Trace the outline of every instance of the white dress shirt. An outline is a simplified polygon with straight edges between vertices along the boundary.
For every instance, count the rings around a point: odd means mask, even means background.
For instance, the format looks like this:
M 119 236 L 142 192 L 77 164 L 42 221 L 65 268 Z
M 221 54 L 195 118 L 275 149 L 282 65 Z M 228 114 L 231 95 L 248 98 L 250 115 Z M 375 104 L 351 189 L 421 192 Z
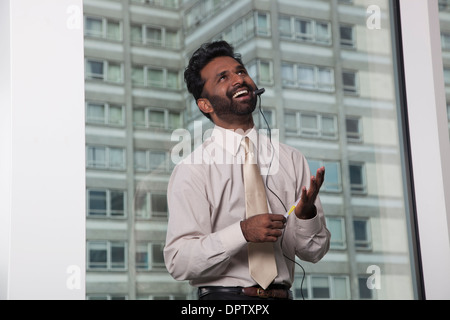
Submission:
M 189 280 L 192 286 L 251 286 L 256 284 L 249 274 L 248 266 L 247 245 L 239 223 L 246 218 L 242 164 L 244 160 L 244 151 L 240 144 L 244 134 L 216 126 L 210 137 L 190 155 L 175 167 L 171 176 L 168 187 L 169 222 L 164 253 L 166 267 L 171 275 L 178 280 Z M 298 150 L 274 140 L 272 143 L 266 135 L 260 134 L 254 128 L 245 134 L 258 148 L 258 160 L 266 189 L 268 205 L 270 213 L 286 214 L 280 199 L 288 210 L 300 197 L 302 185 L 308 187 L 311 175 L 306 159 Z M 318 196 L 315 203 L 318 213 L 314 218 L 306 220 L 298 219 L 293 213 L 288 217 L 283 236 L 274 244 L 278 273 L 274 283 L 291 286 L 293 282 L 295 265 L 292 261 L 296 255 L 303 260 L 313 262 L 319 261 L 329 249 L 330 233 L 326 227 L 322 205 Z M 269 187 L 277 196 L 268 189 Z

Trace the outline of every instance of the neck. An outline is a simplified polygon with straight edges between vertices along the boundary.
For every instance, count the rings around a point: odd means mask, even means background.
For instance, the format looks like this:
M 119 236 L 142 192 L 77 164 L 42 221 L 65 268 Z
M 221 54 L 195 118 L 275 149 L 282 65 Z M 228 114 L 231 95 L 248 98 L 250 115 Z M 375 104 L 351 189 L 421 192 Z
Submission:
M 252 115 L 251 114 L 247 117 L 242 117 L 242 116 L 238 118 L 228 119 L 213 117 L 213 120 L 214 124 L 226 129 L 233 130 L 237 130 L 239 129 L 244 131 L 245 132 L 253 128 L 254 126 Z

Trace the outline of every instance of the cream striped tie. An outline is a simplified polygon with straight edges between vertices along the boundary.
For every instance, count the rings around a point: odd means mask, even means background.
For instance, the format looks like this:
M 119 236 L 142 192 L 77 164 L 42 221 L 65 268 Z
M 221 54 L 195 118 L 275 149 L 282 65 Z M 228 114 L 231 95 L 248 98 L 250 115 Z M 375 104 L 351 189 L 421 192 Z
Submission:
M 246 218 L 259 214 L 268 213 L 267 203 L 265 189 L 263 184 L 263 180 L 258 167 L 253 149 L 253 145 L 247 136 L 240 142 L 245 151 L 245 162 L 243 166 L 244 184 L 245 190 Z M 273 243 L 268 242 L 262 243 L 250 243 L 248 245 L 249 269 L 251 277 L 265 290 L 277 275 L 277 270 L 274 253 Z

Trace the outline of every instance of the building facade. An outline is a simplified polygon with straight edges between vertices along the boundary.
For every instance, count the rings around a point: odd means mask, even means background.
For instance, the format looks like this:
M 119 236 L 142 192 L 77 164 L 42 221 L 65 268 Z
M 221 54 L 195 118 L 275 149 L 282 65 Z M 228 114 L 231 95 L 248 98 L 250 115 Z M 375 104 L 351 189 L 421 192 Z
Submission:
M 320 193 L 332 239 L 329 253 L 317 265 L 298 261 L 304 269 L 298 267 L 293 290 L 296 299 L 409 299 L 417 297 L 408 194 L 404 174 L 403 136 L 401 128 L 395 38 L 391 3 L 387 0 L 221 0 L 84 0 L 86 132 L 86 293 L 88 299 L 196 299 L 196 292 L 188 283 L 173 280 L 165 268 L 162 252 L 164 245 L 168 213 L 166 195 L 168 181 L 174 165 L 173 148 L 179 141 L 173 138 L 173 131 L 184 128 L 193 135 L 192 146 L 199 145 L 212 125 L 199 111 L 183 82 L 183 71 L 191 54 L 204 42 L 222 39 L 231 43 L 242 56 L 247 69 L 258 86 L 267 89 L 262 98 L 262 109 L 270 127 L 277 130 L 279 140 L 301 150 L 307 158 L 313 172 L 322 165 L 326 168 L 325 182 Z M 261 116 L 255 111 L 256 124 L 263 129 L 266 125 Z

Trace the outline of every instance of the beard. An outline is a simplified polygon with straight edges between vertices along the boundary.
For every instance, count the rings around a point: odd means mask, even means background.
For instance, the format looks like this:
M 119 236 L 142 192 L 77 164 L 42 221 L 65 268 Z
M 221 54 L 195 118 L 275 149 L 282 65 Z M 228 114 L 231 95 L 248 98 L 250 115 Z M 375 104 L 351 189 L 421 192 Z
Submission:
M 216 96 L 208 96 L 207 98 L 211 103 L 215 113 L 219 119 L 220 118 L 231 116 L 246 116 L 252 114 L 256 108 L 256 104 L 257 100 L 256 95 L 251 94 L 251 98 L 245 101 L 238 101 L 233 99 L 232 97 L 236 90 L 232 92 L 228 91 L 226 97 Z M 239 90 L 246 87 L 251 93 L 255 90 L 249 86 L 244 86 L 237 89 Z

